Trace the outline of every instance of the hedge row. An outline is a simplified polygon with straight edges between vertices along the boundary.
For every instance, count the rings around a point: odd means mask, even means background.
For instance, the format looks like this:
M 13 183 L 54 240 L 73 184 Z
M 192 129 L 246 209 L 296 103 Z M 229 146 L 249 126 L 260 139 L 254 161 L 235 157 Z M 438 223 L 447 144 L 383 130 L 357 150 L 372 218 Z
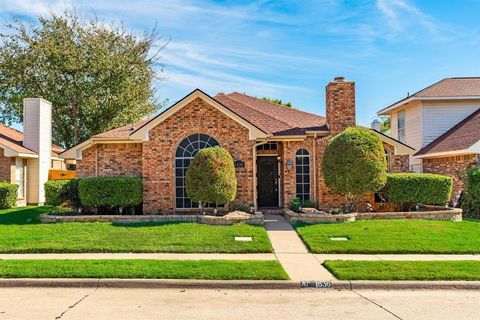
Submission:
M 76 208 L 83 206 L 93 207 L 104 206 L 115 206 L 119 207 L 136 206 L 142 203 L 142 182 L 140 178 L 134 177 L 89 177 L 91 178 L 68 180 L 59 180 L 49 181 L 45 183 L 46 204 L 57 206 L 63 204 Z
M 462 207 L 464 216 L 474 218 L 480 218 L 480 168 L 471 168 L 466 170 L 466 191 L 463 197 L 462 202 Z
M 396 173 L 398 174 L 388 174 L 386 184 L 382 192 L 389 202 L 404 204 L 413 203 L 418 203 L 431 205 L 436 204 L 444 204 L 449 202 L 452 190 L 452 177 L 435 174 Z
M 8 182 L 0 182 L 0 209 L 7 209 L 12 207 L 16 205 L 17 196 L 18 184 L 12 184 Z

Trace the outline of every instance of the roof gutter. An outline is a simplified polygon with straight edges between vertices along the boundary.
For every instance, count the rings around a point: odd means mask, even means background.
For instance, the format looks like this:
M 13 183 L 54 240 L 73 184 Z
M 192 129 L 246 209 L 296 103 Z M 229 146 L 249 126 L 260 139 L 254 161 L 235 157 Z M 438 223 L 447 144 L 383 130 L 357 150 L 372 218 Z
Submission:
M 377 115 L 388 115 L 393 111 L 398 108 L 413 101 L 433 101 L 437 100 L 441 101 L 450 100 L 456 101 L 454 100 L 480 100 L 480 96 L 450 96 L 440 97 L 436 96 L 424 97 L 420 97 L 413 96 L 406 98 L 395 103 L 385 108 L 384 108 L 377 112 Z

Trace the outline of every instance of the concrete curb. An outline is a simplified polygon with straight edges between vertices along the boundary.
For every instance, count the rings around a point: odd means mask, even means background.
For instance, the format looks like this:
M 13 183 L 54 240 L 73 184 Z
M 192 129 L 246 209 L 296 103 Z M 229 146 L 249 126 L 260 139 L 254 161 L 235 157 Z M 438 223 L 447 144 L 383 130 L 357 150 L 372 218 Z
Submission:
M 189 288 L 192 289 L 298 289 L 305 288 L 329 290 L 362 290 L 366 289 L 375 290 L 480 290 L 480 281 L 330 281 L 308 281 L 304 282 L 288 281 L 265 281 L 245 280 L 241 281 L 235 280 L 198 280 L 154 279 L 25 279 L 0 279 L 0 288 L 29 287 L 52 288 L 126 288 L 149 289 L 174 288 L 183 289 Z

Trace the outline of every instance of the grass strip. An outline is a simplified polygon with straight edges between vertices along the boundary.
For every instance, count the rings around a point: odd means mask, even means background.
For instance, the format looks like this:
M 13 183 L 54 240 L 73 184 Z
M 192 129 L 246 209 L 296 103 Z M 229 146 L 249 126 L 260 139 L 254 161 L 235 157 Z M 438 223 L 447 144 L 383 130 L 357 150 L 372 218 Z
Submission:
M 272 248 L 265 229 L 261 226 L 256 226 L 245 224 L 238 224 L 226 226 L 216 226 L 194 223 L 151 223 L 131 224 L 93 223 L 73 223 L 41 224 L 38 220 L 38 215 L 49 211 L 49 207 L 25 207 L 5 210 L 0 210 L 0 253 L 54 253 L 117 252 L 200 253 L 257 253 L 272 252 Z M 235 236 L 251 236 L 253 241 L 247 242 L 234 241 Z
M 124 279 L 128 278 L 149 279 L 194 279 L 217 280 L 287 280 L 288 276 L 278 261 L 248 261 L 226 260 L 144 260 L 140 259 L 122 260 L 115 260 L 104 259 L 100 260 L 0 260 L 0 278 L 119 278 Z
M 312 252 L 317 253 L 390 254 L 469 254 L 480 253 L 480 222 L 468 221 L 459 222 L 416 220 L 372 220 L 333 224 L 298 224 L 294 227 Z M 349 241 L 332 241 L 330 237 L 347 237 Z
M 342 280 L 428 280 L 432 281 L 437 280 L 468 280 L 466 281 L 480 280 L 480 261 L 468 261 L 464 260 L 460 261 L 364 261 L 342 260 L 326 260 L 323 264 L 337 279 Z

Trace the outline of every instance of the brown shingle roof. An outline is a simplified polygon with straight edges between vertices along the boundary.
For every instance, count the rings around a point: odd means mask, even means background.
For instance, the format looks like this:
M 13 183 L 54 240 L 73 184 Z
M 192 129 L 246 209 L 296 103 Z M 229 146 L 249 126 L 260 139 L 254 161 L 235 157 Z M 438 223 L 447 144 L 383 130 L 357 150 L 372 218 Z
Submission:
M 480 96 L 480 77 L 458 77 L 456 78 L 446 78 L 426 88 L 421 90 L 411 96 L 418 97 L 447 97 L 470 96 Z
M 97 138 L 109 138 L 128 139 L 130 134 L 136 129 L 137 129 L 142 126 L 146 123 L 152 119 L 146 119 L 136 122 L 137 123 L 127 125 L 120 127 L 92 136 L 92 137 Z
M 416 153 L 415 156 L 444 152 L 464 150 L 467 149 L 480 140 L 480 108 L 466 118 L 423 148 Z
M 269 102 L 250 96 L 236 92 L 226 94 L 220 93 L 213 98 L 232 111 L 236 113 L 265 132 L 275 135 L 304 135 L 306 130 L 328 130 L 324 117 Z
M 328 130 L 324 117 L 268 102 L 260 99 L 236 92 L 226 94 L 221 93 L 212 98 L 253 125 L 267 133 L 275 135 L 304 135 L 306 130 Z M 140 128 L 152 119 L 146 119 L 138 122 L 117 128 L 92 136 L 94 138 L 107 138 L 127 139 L 135 130 Z
M 35 155 L 35 152 L 23 146 L 23 134 L 22 132 L 4 125 L 0 123 L 0 144 L 5 146 L 20 153 L 27 154 Z M 52 156 L 58 156 L 58 153 L 62 152 L 64 149 L 52 143 Z

